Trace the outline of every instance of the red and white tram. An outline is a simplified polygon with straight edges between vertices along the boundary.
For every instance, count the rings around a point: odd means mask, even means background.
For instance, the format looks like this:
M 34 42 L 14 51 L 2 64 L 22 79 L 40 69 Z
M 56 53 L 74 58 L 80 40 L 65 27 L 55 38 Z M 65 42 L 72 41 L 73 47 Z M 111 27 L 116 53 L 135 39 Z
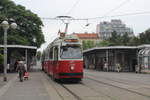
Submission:
M 77 36 L 75 35 L 66 35 L 65 37 L 61 37 L 57 38 L 51 43 L 50 43 L 46 49 L 43 54 L 42 69 L 49 75 L 54 79 L 74 79 L 80 81 L 83 77 L 83 58 L 82 53 L 81 44 Z

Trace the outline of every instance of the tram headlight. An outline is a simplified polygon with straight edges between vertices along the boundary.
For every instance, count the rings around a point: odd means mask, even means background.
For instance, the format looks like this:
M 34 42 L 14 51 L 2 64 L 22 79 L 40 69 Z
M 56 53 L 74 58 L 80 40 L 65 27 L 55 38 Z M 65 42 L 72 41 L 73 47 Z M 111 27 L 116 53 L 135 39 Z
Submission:
M 74 69 L 74 66 L 70 66 L 71 71 L 75 70 Z

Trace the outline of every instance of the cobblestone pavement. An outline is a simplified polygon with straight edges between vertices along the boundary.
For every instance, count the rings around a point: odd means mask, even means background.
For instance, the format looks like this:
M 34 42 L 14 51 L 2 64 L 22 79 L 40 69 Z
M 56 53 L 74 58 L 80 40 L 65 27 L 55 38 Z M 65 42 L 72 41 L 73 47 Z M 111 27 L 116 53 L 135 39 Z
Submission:
M 50 100 L 49 95 L 47 91 L 45 86 L 43 85 L 44 83 L 42 79 L 43 79 L 43 74 L 42 76 L 41 72 L 30 72 L 30 79 L 28 80 L 23 81 L 25 82 L 20 82 L 18 78 L 16 77 L 18 76 L 13 75 L 12 79 L 6 83 L 5 82 L 5 86 L 3 83 L 0 89 L 0 100 Z

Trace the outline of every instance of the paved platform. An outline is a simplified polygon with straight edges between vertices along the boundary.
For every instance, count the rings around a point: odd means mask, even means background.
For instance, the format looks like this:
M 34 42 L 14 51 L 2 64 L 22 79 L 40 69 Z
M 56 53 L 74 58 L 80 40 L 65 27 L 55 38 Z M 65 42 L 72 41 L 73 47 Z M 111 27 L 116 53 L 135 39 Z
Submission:
M 1 82 L 2 83 L 0 89 L 0 100 L 51 100 L 48 92 L 46 88 L 47 88 L 44 84 L 46 83 L 45 78 L 42 72 L 30 72 L 30 76 L 29 80 L 25 80 L 24 82 L 20 82 L 17 76 L 17 74 L 13 74 L 9 80 L 9 81 L 5 83 Z M 48 84 L 48 81 L 47 82 Z
M 16 77 L 16 73 L 8 73 L 7 76 L 7 82 L 4 82 L 3 79 L 3 73 L 0 73 L 0 88 L 7 84 L 15 75 Z

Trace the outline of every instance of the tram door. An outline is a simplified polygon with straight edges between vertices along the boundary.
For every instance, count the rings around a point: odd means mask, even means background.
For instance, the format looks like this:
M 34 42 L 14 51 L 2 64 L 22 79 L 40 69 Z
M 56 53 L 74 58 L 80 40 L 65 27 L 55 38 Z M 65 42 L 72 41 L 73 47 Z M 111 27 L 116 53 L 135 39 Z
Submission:
M 58 62 L 59 64 L 58 57 L 58 47 L 54 47 L 54 63 L 53 61 L 54 72 L 57 72 L 56 68 L 57 69 L 56 67 L 59 67 L 58 64 L 59 66 Z

